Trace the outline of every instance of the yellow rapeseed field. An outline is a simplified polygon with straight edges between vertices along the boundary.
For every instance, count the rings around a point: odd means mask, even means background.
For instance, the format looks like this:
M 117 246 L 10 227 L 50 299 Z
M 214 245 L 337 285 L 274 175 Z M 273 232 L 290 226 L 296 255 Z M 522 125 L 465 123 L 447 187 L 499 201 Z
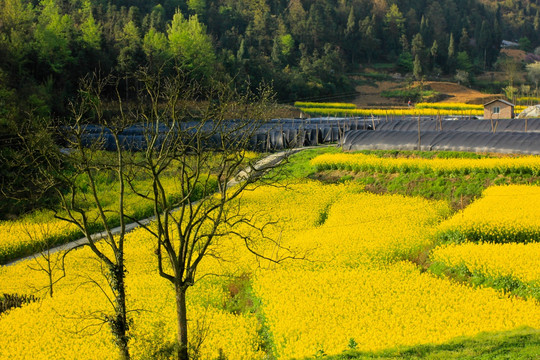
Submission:
M 440 109 L 424 108 L 418 109 L 414 108 L 392 109 L 376 109 L 368 108 L 364 109 L 328 108 L 300 108 L 300 110 L 306 114 L 324 116 L 402 116 L 445 116 L 450 115 L 467 117 L 478 116 L 483 116 L 483 110 L 473 110 L 475 109 L 460 110 Z
M 12 253 L 17 251 L 22 248 L 33 247 L 37 244 L 42 243 L 47 239 L 50 239 L 50 243 L 54 243 L 54 238 L 67 237 L 76 232 L 77 228 L 63 221 L 59 220 L 48 219 L 43 221 L 6 221 L 0 222 L 0 258 L 5 257 Z M 43 244 L 43 249 L 46 249 L 46 244 Z
M 452 159 L 436 158 L 432 159 L 416 158 L 384 158 L 373 155 L 367 155 L 359 153 L 337 153 L 319 155 L 312 160 L 311 164 L 315 166 L 320 170 L 341 169 L 355 171 L 366 171 L 373 170 L 383 172 L 424 171 L 434 172 L 438 174 L 449 173 L 467 174 L 473 171 L 492 172 L 498 173 L 519 172 L 527 173 L 536 175 L 540 173 L 540 156 L 505 157 L 495 158 L 468 159 L 466 158 Z
M 538 242 L 540 234 L 540 223 L 538 215 L 540 208 L 540 187 L 528 185 L 507 185 L 503 186 L 494 186 L 484 190 L 481 198 L 440 225 L 438 230 L 442 234 L 462 234 L 462 238 L 473 241 L 485 241 L 501 243 L 514 242 Z
M 483 116 L 484 112 L 483 105 L 476 105 L 461 103 L 419 103 L 411 108 L 369 108 L 357 109 L 354 105 L 344 104 L 308 103 L 294 103 L 298 107 L 306 114 L 323 116 L 411 116 L 455 116 L 470 117 Z M 516 114 L 525 109 L 525 106 L 515 106 L 514 110 Z
M 223 238 L 213 248 L 221 257 L 208 257 L 201 264 L 198 281 L 188 292 L 188 312 L 191 342 L 204 337 L 200 351 L 201 359 L 216 359 L 221 352 L 229 359 L 265 359 L 260 334 L 269 334 L 271 350 L 278 359 L 338 353 L 346 349 L 351 338 L 360 350 L 373 350 L 402 345 L 443 342 L 457 336 L 473 335 L 479 332 L 509 330 L 521 326 L 540 327 L 540 305 L 535 301 L 506 297 L 491 289 L 475 289 L 424 273 L 406 259 L 413 258 L 431 242 L 431 237 L 450 210 L 446 203 L 395 195 L 377 195 L 365 193 L 361 186 L 353 184 L 323 185 L 317 182 L 304 182 L 281 187 L 263 187 L 244 193 L 241 211 L 257 216 L 259 223 L 276 222 L 265 229 L 270 240 L 259 237 L 253 245 L 256 250 L 271 258 L 280 259 L 293 255 L 301 259 L 284 260 L 279 264 L 257 260 L 237 238 Z M 100 264 L 87 249 L 75 251 L 67 257 L 67 275 L 56 285 L 54 298 L 49 298 L 43 290 L 38 293 L 42 300 L 0 316 L 0 358 L 19 359 L 92 359 L 115 358 L 116 353 L 106 324 L 100 323 L 101 313 L 111 311 L 107 299 L 95 284 L 105 285 Z M 133 359 L 155 358 L 175 341 L 174 292 L 172 286 L 158 275 L 154 251 L 155 245 L 143 230 L 137 230 L 128 235 L 126 253 L 128 304 L 133 320 L 130 343 Z M 33 261 L 0 268 L 0 292 L 30 294 L 46 286 L 48 277 L 29 268 Z M 230 300 L 230 285 L 238 275 L 250 279 L 255 295 L 260 301 L 260 314 L 265 319 L 263 324 L 250 312 L 235 314 L 224 309 Z M 223 275 L 218 277 L 204 276 L 209 273 Z
M 540 281 L 540 242 L 527 244 L 519 243 L 506 243 L 502 244 L 486 243 L 480 243 L 448 244 L 437 247 L 432 253 L 430 260 L 443 263 L 447 266 L 452 267 L 464 265 L 472 272 L 480 272 L 491 278 L 506 277 L 511 277 L 526 282 Z

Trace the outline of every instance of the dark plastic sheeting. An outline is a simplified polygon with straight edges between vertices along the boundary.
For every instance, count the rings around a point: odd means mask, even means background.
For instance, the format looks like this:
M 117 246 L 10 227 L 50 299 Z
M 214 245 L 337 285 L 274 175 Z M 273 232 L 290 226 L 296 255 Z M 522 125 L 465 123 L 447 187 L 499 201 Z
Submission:
M 486 120 L 470 120 L 466 119 L 452 120 L 438 120 L 435 118 L 422 118 L 420 121 L 420 129 L 423 131 L 448 131 L 474 132 L 540 132 L 540 119 L 535 118 L 527 119 L 516 119 Z M 418 120 L 413 118 L 408 118 L 396 120 L 390 120 L 386 121 L 380 118 L 374 121 L 374 130 L 381 130 L 418 131 Z
M 480 152 L 533 154 L 540 154 L 540 133 L 510 132 L 485 133 L 473 132 L 468 133 L 453 131 L 422 131 L 420 139 L 420 149 L 424 151 L 457 151 Z M 385 150 L 418 150 L 418 131 L 388 131 L 384 130 L 374 131 L 354 130 L 346 133 L 343 142 L 343 150 L 370 150 L 374 149 Z
M 277 119 L 268 122 L 259 127 L 249 140 L 250 149 L 264 151 L 282 150 L 282 149 L 339 142 L 347 131 L 361 129 L 371 129 L 373 122 L 358 118 L 314 118 L 310 119 Z M 116 146 L 110 131 L 96 125 L 86 125 L 84 133 L 83 141 L 86 146 L 96 145 L 105 150 L 115 150 Z M 135 125 L 124 130 L 118 137 L 123 148 L 134 151 L 144 150 L 147 145 L 144 125 Z M 181 124 L 182 131 L 176 130 L 177 136 L 186 136 L 186 142 L 189 141 L 189 135 L 197 131 L 205 131 L 214 133 L 207 142 L 206 147 L 212 147 L 221 142 L 220 132 L 215 133 L 212 123 L 208 123 L 203 126 L 196 122 L 186 122 Z M 221 131 L 233 131 L 238 122 L 228 121 L 221 125 Z M 156 142 L 156 147 L 160 147 L 166 139 L 164 135 Z M 231 141 L 236 137 L 240 139 L 243 135 L 242 131 L 238 131 L 232 136 Z M 168 128 L 162 125 L 159 130 L 163 135 L 167 132 Z

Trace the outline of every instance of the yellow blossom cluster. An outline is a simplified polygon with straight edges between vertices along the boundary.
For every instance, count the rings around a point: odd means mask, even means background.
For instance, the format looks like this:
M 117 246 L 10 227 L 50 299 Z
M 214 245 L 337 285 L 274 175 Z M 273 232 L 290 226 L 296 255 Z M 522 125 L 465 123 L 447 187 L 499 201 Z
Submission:
M 428 103 L 423 102 L 419 103 L 416 103 L 415 106 L 416 109 L 434 109 L 457 110 L 483 110 L 483 105 L 472 104 L 460 103 L 452 103 L 448 102 L 440 103 L 442 102 L 436 103 Z
M 356 105 L 355 104 L 345 103 L 339 103 L 317 102 L 300 102 L 298 101 L 294 103 L 294 106 L 300 108 L 326 108 L 347 109 L 355 109 Z
M 373 155 L 367 155 L 359 153 L 337 153 L 335 154 L 323 154 L 318 156 L 311 160 L 311 164 L 315 166 L 320 170 L 343 169 L 341 170 L 360 171 L 399 172 L 419 171 L 430 172 L 434 172 L 438 174 L 448 173 L 467 174 L 471 172 L 488 172 L 503 173 L 516 172 L 534 174 L 536 175 L 540 173 L 540 156 L 534 156 L 510 157 L 492 158 L 471 159 L 465 158 L 455 158 L 451 159 L 439 158 L 428 159 L 422 158 L 384 158 Z
M 526 282 L 540 281 L 540 243 L 531 243 L 527 244 L 519 243 L 507 243 L 503 244 L 485 243 L 473 243 L 455 244 L 451 243 L 437 247 L 431 254 L 431 260 L 435 262 L 441 262 L 448 266 L 453 267 L 464 265 L 472 272 L 480 272 L 492 278 L 505 277 L 511 277 Z
M 31 249 L 36 252 L 43 250 L 59 242 L 62 237 L 69 237 L 77 232 L 77 228 L 63 221 L 50 219 L 45 220 L 31 221 L 27 220 L 17 221 L 6 221 L 0 222 L 0 264 L 16 256 L 25 255 L 25 249 Z
M 439 233 L 446 237 L 450 237 L 456 234 L 461 234 L 460 238 L 472 241 L 497 242 L 497 243 L 518 242 L 526 243 L 540 240 L 540 219 L 538 215 L 540 208 L 540 187 L 531 185 L 506 185 L 504 186 L 494 186 L 484 190 L 481 198 L 475 201 L 465 209 L 459 212 L 439 226 Z
M 439 223 L 451 211 L 446 203 L 396 195 L 377 195 L 364 192 L 362 187 L 353 183 L 330 185 L 307 181 L 279 187 L 261 187 L 247 191 L 231 210 L 255 216 L 258 226 L 264 225 L 264 236 L 248 227 L 235 229 L 251 235 L 250 248 L 269 258 L 282 261 L 278 264 L 255 257 L 245 246 L 244 239 L 226 237 L 218 239 L 212 249 L 214 255 L 201 261 L 197 282 L 187 293 L 190 340 L 194 345 L 203 338 L 200 349 L 201 359 L 216 359 L 221 353 L 229 359 L 262 359 L 266 356 L 262 343 L 271 340 L 269 346 L 278 360 L 315 355 L 320 350 L 331 355 L 345 350 L 350 339 L 354 339 L 358 349 L 369 350 L 424 343 L 440 343 L 457 336 L 472 335 L 484 331 L 500 331 L 522 326 L 540 327 L 540 305 L 534 301 L 505 297 L 492 289 L 475 289 L 424 273 L 406 259 L 413 258 L 429 243 Z M 66 276 L 56 284 L 53 299 L 41 291 L 41 300 L 0 316 L 0 358 L 19 359 L 75 359 L 116 358 L 116 353 L 107 325 L 101 322 L 102 314 L 111 310 L 106 295 L 95 284 L 107 289 L 102 266 L 87 248 L 71 252 L 66 259 Z M 158 275 L 154 242 L 142 228 L 129 234 L 126 239 L 127 303 L 133 323 L 130 329 L 130 350 L 134 359 L 156 358 L 173 347 L 176 335 L 174 287 Z M 36 261 L 0 268 L 0 292 L 28 294 L 47 287 L 47 275 L 28 268 Z M 234 278 L 245 273 L 261 303 L 259 313 L 265 318 L 262 324 L 251 311 L 236 314 L 225 310 L 231 298 L 229 287 Z

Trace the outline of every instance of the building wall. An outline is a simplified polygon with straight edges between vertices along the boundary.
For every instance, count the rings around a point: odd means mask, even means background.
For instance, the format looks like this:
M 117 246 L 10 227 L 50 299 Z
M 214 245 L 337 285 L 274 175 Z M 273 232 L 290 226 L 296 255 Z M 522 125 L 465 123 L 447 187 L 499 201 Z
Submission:
M 494 102 L 484 107 L 484 119 L 505 119 L 514 118 L 514 114 L 513 107 L 501 102 Z M 498 114 L 493 114 L 493 109 L 496 107 L 500 107 L 500 113 Z

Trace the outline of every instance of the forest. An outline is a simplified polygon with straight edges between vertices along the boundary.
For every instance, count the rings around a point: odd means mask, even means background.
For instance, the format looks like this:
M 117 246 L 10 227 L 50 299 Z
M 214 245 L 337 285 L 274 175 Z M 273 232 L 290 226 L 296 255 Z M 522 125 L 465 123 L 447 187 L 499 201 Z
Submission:
M 103 74 L 130 74 L 140 67 L 182 67 L 198 80 L 216 77 L 255 87 L 262 82 L 272 84 L 280 101 L 289 102 L 352 92 L 354 87 L 349 75 L 358 71 L 359 65 L 380 62 L 393 63 L 400 72 L 441 75 L 452 74 L 461 69 L 468 72 L 480 72 L 490 68 L 497 58 L 502 39 L 518 41 L 522 47 L 531 50 L 540 44 L 538 30 L 540 23 L 539 6 L 532 1 L 438 0 L 197 0 L 133 1 L 75 0 L 5 0 L 0 3 L 0 123 L 4 127 L 14 120 L 31 112 L 40 116 L 64 115 L 69 101 L 73 98 L 80 78 L 86 74 L 98 71 Z M 125 83 L 125 96 L 129 97 L 129 83 Z

